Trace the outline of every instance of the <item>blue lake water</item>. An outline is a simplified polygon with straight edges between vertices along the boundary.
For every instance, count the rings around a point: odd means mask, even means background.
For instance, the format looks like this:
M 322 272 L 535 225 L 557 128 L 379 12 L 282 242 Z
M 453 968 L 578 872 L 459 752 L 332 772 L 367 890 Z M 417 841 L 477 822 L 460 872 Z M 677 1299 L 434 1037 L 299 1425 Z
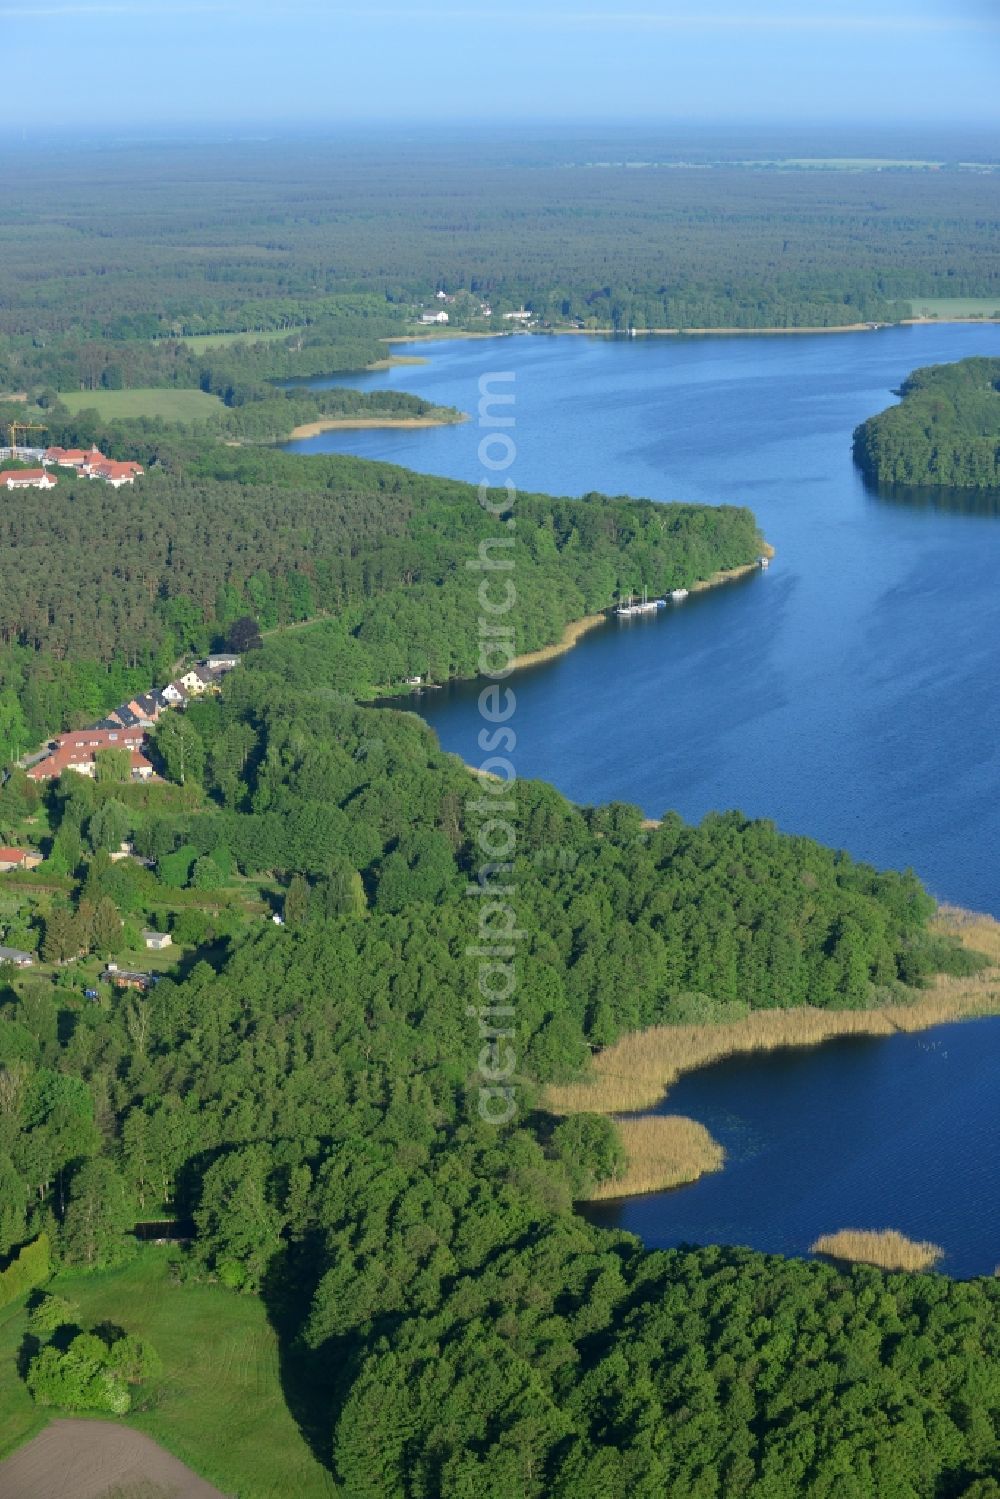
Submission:
M 997 1107 L 997 1066 L 1000 1055 L 1000 1021 L 989 1019 L 942 1026 L 921 1034 L 837 1040 L 818 1047 L 731 1058 L 679 1079 L 660 1111 L 697 1117 L 727 1150 L 724 1169 L 687 1187 L 633 1199 L 591 1205 L 586 1211 L 591 1221 L 636 1232 L 650 1248 L 709 1242 L 742 1243 L 773 1253 L 803 1255 L 820 1234 L 846 1228 L 894 1228 L 946 1250 L 939 1269 L 960 1277 L 992 1273 L 1000 1260 L 1000 1111 Z
M 475 413 L 481 374 L 514 370 L 517 458 L 509 473 L 521 489 L 749 504 L 778 554 L 770 569 L 637 622 L 609 621 L 565 656 L 516 676 L 517 772 L 548 779 L 581 804 L 626 798 L 655 816 L 670 807 L 695 820 L 711 809 L 735 806 L 884 866 L 913 866 L 936 896 L 1000 915 L 1000 694 L 996 677 L 1000 626 L 1000 498 L 953 494 L 895 499 L 870 493 L 851 462 L 854 425 L 885 406 L 906 374 L 918 365 L 1000 352 L 1000 326 L 899 328 L 864 334 L 615 341 L 579 337 L 440 341 L 421 347 L 430 363 L 331 383 L 401 388 Z M 913 1036 L 833 1042 L 820 1048 L 730 1059 L 680 1080 L 665 1107 L 701 1120 L 728 1150 L 725 1170 L 684 1189 L 590 1209 L 592 1218 L 637 1232 L 653 1247 L 688 1242 L 736 1242 L 798 1255 L 823 1231 L 890 1226 L 944 1246 L 951 1275 L 989 1274 L 1000 1260 L 999 1020 L 984 1020 Z M 473 424 L 432 430 L 339 432 L 293 445 L 299 451 L 343 451 L 477 482 L 479 429 Z M 411 700 L 449 749 L 477 762 L 477 686 L 461 684 Z
M 436 341 L 419 347 L 430 363 L 329 382 L 403 389 L 475 413 L 481 374 L 514 370 L 517 459 L 508 472 L 519 487 L 571 495 L 589 491 L 750 505 L 778 554 L 770 570 L 641 621 L 608 623 L 563 657 L 517 676 L 517 772 L 548 779 L 579 803 L 634 800 L 652 817 L 671 807 L 695 821 L 711 809 L 736 807 L 885 866 L 913 866 L 936 896 L 1000 915 L 1000 695 L 997 672 L 1000 601 L 1000 505 L 955 493 L 931 502 L 895 502 L 869 494 L 851 459 L 854 425 L 891 402 L 893 390 L 915 366 L 979 354 L 1000 355 L 1000 325 L 898 328 L 858 334 L 617 340 L 577 337 Z M 478 482 L 477 424 L 435 429 L 336 432 L 291 445 L 298 451 L 342 451 Z M 461 684 L 413 700 L 447 748 L 477 761 L 476 686 Z

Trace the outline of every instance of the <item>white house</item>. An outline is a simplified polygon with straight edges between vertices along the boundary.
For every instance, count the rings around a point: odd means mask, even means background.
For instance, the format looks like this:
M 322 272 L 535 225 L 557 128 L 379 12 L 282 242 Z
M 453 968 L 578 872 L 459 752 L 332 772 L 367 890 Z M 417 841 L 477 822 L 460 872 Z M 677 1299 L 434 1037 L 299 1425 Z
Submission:
M 0 472 L 0 485 L 10 490 L 30 487 L 45 490 L 55 487 L 58 481 L 54 477 L 50 476 L 44 468 L 37 469 L 7 470 Z
M 0 963 L 9 963 L 18 968 L 33 966 L 35 959 L 34 955 L 28 952 L 0 945 Z
M 510 320 L 524 322 L 530 321 L 534 314 L 526 309 L 522 306 L 519 310 L 502 313 L 502 317 L 506 320 Z
M 173 944 L 170 934 L 149 930 L 143 930 L 141 934 L 146 948 L 153 950 L 162 950 Z
M 447 324 L 449 321 L 449 314 L 443 310 L 435 312 L 426 312 L 421 315 L 421 323 L 426 324 Z

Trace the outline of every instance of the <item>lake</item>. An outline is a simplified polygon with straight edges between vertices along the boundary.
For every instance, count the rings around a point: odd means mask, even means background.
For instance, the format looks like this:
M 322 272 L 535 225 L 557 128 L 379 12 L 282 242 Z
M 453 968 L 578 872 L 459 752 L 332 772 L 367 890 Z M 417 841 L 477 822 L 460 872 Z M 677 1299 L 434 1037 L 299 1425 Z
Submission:
M 897 1228 L 912 1238 L 934 1242 L 947 1251 L 938 1268 L 954 1276 L 991 1275 L 1000 1260 L 997 1195 L 1000 1184 L 1000 1112 L 997 1108 L 997 1071 L 1000 1058 L 1000 1022 L 992 1018 L 937 1027 L 921 1034 L 835 1040 L 817 1047 L 730 1058 L 679 1079 L 659 1111 L 691 1116 L 705 1124 L 728 1153 L 723 1171 L 669 1192 L 587 1206 L 589 1221 L 638 1233 L 649 1247 L 670 1247 L 683 1243 L 736 1243 L 787 1255 L 803 1255 L 820 1234 L 846 1228 Z
M 591 491 L 750 505 L 777 554 L 770 570 L 640 621 L 611 621 L 563 657 L 517 676 L 518 774 L 546 778 L 579 803 L 631 799 L 653 817 L 670 808 L 695 821 L 712 809 L 736 807 L 885 866 L 913 866 L 937 897 L 1000 915 L 1000 886 L 992 856 L 1000 841 L 1000 707 L 995 654 L 1000 625 L 1000 504 L 958 492 L 903 502 L 870 494 L 851 461 L 851 433 L 858 422 L 887 405 L 905 375 L 918 365 L 1000 352 L 1000 326 L 901 327 L 859 334 L 634 339 L 520 336 L 499 340 L 441 340 L 419 346 L 429 363 L 317 383 L 400 388 L 475 413 L 481 374 L 514 370 L 517 458 L 508 473 L 519 487 L 571 495 Z M 477 482 L 479 430 L 474 423 L 437 429 L 334 432 L 290 445 L 295 451 L 343 451 Z M 459 684 L 412 700 L 448 749 L 478 761 L 476 686 Z
M 615 340 L 579 337 L 439 341 L 421 346 L 430 363 L 321 383 L 400 388 L 474 412 L 482 373 L 515 371 L 517 458 L 509 473 L 519 487 L 575 495 L 589 490 L 752 506 L 777 554 L 771 569 L 639 621 L 609 621 L 561 658 L 517 675 L 517 772 L 547 778 L 577 802 L 632 799 L 653 817 L 670 807 L 695 820 L 711 809 L 734 806 L 886 866 L 913 866 L 936 896 L 1000 915 L 1000 886 L 992 856 L 1000 841 L 1000 708 L 995 657 L 1000 619 L 1000 498 L 954 493 L 894 497 L 871 494 L 851 462 L 851 432 L 919 365 L 1000 352 L 1000 326 L 927 326 L 838 335 Z M 999 1020 L 985 1020 L 914 1036 L 836 1041 L 819 1048 L 730 1059 L 681 1079 L 664 1107 L 702 1120 L 728 1151 L 725 1171 L 675 1191 L 589 1209 L 591 1218 L 638 1232 L 652 1247 L 688 1242 L 733 1242 L 798 1255 L 822 1232 L 888 1226 L 943 1245 L 950 1274 L 990 1273 L 1000 1259 L 998 1114 Z M 343 451 L 478 482 L 477 426 L 335 433 L 291 445 L 298 451 Z M 478 761 L 476 685 L 460 684 L 410 700 L 450 750 Z

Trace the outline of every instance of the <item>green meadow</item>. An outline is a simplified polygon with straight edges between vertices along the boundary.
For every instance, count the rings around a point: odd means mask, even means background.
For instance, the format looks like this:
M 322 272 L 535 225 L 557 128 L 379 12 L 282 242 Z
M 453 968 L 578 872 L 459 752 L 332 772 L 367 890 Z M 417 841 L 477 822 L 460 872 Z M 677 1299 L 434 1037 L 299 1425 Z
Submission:
M 951 319 L 992 318 L 1000 316 L 1000 293 L 991 297 L 959 297 L 951 298 L 915 297 L 910 300 L 914 316 L 935 318 L 945 321 Z
M 224 1491 L 248 1499 L 331 1499 L 338 1491 L 329 1473 L 318 1463 L 289 1410 L 280 1376 L 279 1340 L 261 1300 L 208 1284 L 172 1285 L 167 1247 L 144 1246 L 132 1263 L 116 1271 L 59 1273 L 47 1288 L 75 1302 L 83 1327 L 109 1320 L 151 1341 L 163 1360 L 164 1372 L 148 1410 L 134 1410 L 127 1419 Z M 27 1325 L 24 1302 L 0 1311 L 0 1459 L 41 1430 L 50 1415 L 36 1407 L 17 1371 L 17 1357 Z
M 131 389 L 61 392 L 59 398 L 73 414 L 86 410 L 96 410 L 102 420 L 147 417 L 173 422 L 186 422 L 209 418 L 222 409 L 222 404 L 218 397 L 197 389 L 168 387 Z

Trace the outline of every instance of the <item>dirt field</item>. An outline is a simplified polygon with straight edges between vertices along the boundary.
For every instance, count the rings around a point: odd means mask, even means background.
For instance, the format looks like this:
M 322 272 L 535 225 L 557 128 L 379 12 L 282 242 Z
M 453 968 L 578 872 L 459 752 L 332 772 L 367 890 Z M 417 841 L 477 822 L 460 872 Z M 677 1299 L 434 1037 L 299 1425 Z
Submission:
M 210 1485 L 148 1437 L 119 1424 L 100 1420 L 58 1419 L 0 1465 L 0 1496 L 4 1499 L 226 1499 L 219 1490 Z

